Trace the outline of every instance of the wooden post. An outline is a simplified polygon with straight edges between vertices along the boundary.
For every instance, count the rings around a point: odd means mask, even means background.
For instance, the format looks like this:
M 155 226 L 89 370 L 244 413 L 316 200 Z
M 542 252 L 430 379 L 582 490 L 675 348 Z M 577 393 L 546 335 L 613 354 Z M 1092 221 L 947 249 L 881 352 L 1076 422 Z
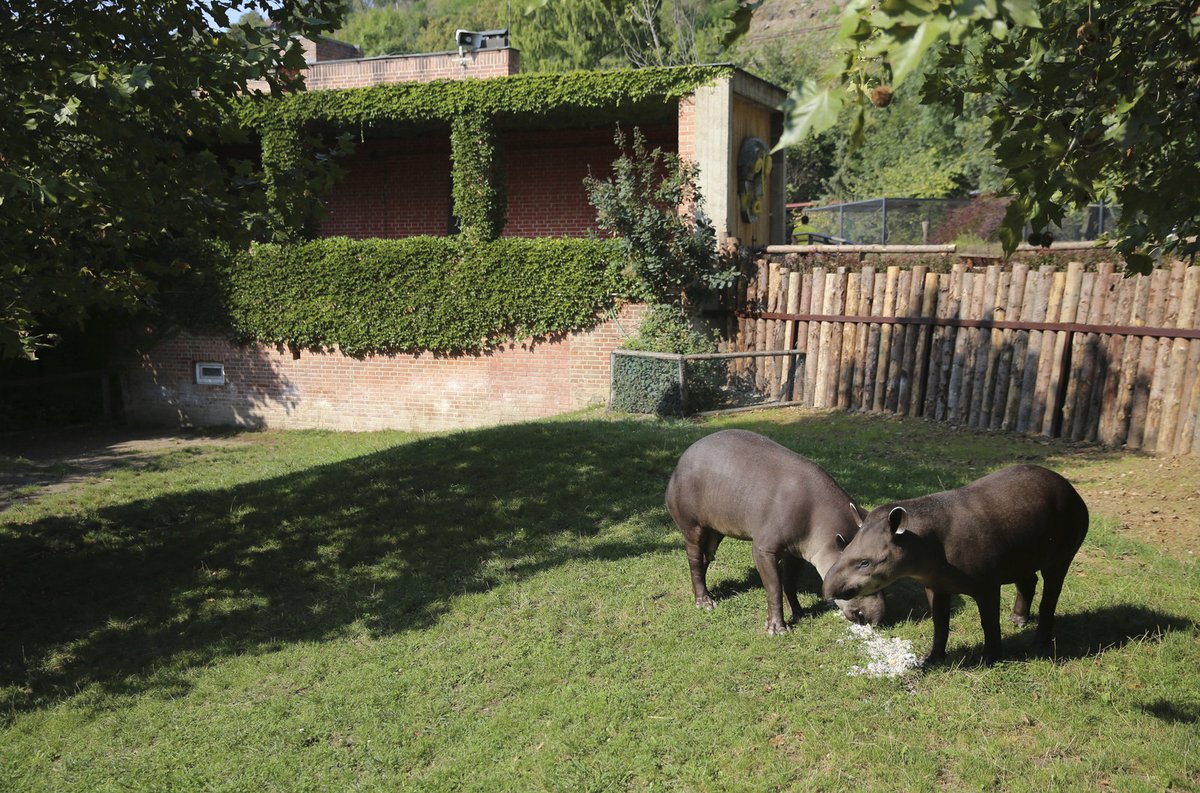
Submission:
M 1139 352 L 1135 378 L 1132 388 L 1132 395 L 1126 445 L 1130 449 L 1142 449 L 1146 428 L 1150 393 L 1154 376 L 1154 368 L 1159 339 L 1151 337 L 1143 337 Z M 1167 290 L 1171 273 L 1161 267 L 1151 272 L 1148 299 L 1147 323 L 1148 327 L 1162 327 L 1167 307 Z
M 1061 434 L 1063 438 L 1074 438 L 1075 414 L 1078 407 L 1080 389 L 1086 389 L 1087 385 L 1082 383 L 1086 353 L 1087 333 L 1070 335 L 1069 371 L 1063 374 L 1066 379 L 1066 393 L 1063 397 Z M 1079 307 L 1075 314 L 1075 322 L 1087 324 L 1092 315 L 1092 307 L 1100 279 L 1096 272 L 1084 272 L 1084 285 L 1080 288 Z
M 786 312 L 790 314 L 795 314 L 799 312 L 801 286 L 803 278 L 802 273 L 797 269 L 793 269 L 789 275 L 787 283 Z M 784 382 L 781 388 L 780 400 L 785 401 L 792 401 L 795 386 L 796 364 L 797 360 L 795 356 L 790 356 L 784 359 L 786 370 Z M 788 320 L 785 325 L 784 342 L 783 348 L 789 350 L 795 349 L 796 344 L 796 327 L 797 323 L 793 320 Z
M 916 416 L 922 415 L 925 402 L 925 394 L 931 355 L 931 335 L 929 326 L 921 325 L 917 335 L 912 364 L 912 386 L 908 409 L 909 414 Z M 939 277 L 937 273 L 926 272 L 924 276 L 920 317 L 935 317 L 939 290 Z
M 1147 410 L 1146 428 L 1143 440 L 1143 448 L 1149 451 L 1160 450 L 1159 438 L 1164 416 L 1164 402 L 1172 340 L 1168 338 L 1160 338 L 1157 343 L 1153 375 Z M 1176 262 L 1172 267 L 1168 284 L 1166 312 L 1163 319 L 1163 327 L 1176 327 L 1180 310 L 1186 266 L 1183 262 Z
M 990 343 L 984 372 L 983 389 L 978 426 L 984 428 L 991 428 L 996 405 L 996 394 L 1006 354 L 1010 356 L 1009 344 L 1012 331 L 992 329 L 990 335 Z M 1012 306 L 1013 292 L 1013 272 L 1001 269 L 997 286 L 993 316 L 996 321 L 1004 321 L 1017 315 Z M 1003 409 L 1003 400 L 999 406 Z
M 940 383 L 941 363 L 947 327 L 937 325 L 932 327 L 929 337 L 929 359 L 926 377 L 927 381 L 924 387 L 924 404 L 921 412 L 925 417 L 935 418 L 939 399 L 941 395 Z M 947 318 L 950 307 L 951 273 L 937 275 L 937 290 L 935 316 L 939 319 Z
M 870 323 L 864 365 L 864 380 L 861 405 L 862 411 L 870 411 L 874 409 L 874 394 L 878 385 L 878 366 L 882 326 L 878 323 Z M 871 300 L 872 306 L 870 316 L 884 316 L 886 274 L 876 273 L 874 277 L 874 283 Z
M 981 328 L 976 333 L 977 337 L 974 360 L 974 370 L 970 380 L 970 405 L 967 423 L 973 427 L 982 427 L 983 401 L 987 388 L 987 375 L 989 363 L 993 356 L 993 328 Z M 997 305 L 997 293 L 999 286 L 999 265 L 990 265 L 987 269 L 982 303 L 976 318 L 990 320 L 994 318 Z
M 806 390 L 808 380 L 806 376 L 809 329 L 810 323 L 805 321 L 797 323 L 797 333 L 796 350 L 805 353 L 804 365 L 800 366 L 800 361 L 795 361 L 796 381 L 793 387 L 793 400 L 802 400 Z M 810 312 L 813 289 L 813 272 L 808 272 L 802 277 L 801 293 L 799 313 L 805 314 Z
M 935 418 L 939 420 L 951 421 L 953 414 L 952 399 L 953 387 L 953 374 L 957 358 L 956 351 L 959 337 L 958 328 L 948 327 L 944 329 L 944 339 L 942 345 L 942 357 L 939 367 L 937 400 Z M 945 314 L 947 318 L 958 318 L 962 316 L 963 310 L 962 296 L 966 269 L 962 263 L 956 263 L 952 268 L 950 280 L 950 293 Z M 953 400 L 956 404 L 956 395 Z
M 1065 364 L 1069 364 L 1070 348 L 1066 346 L 1072 333 L 1059 331 L 1055 335 L 1053 350 L 1052 365 L 1045 395 L 1047 409 L 1042 418 L 1041 433 L 1052 437 L 1059 420 L 1062 405 L 1059 401 L 1060 384 L 1065 383 L 1070 373 L 1063 370 Z M 1066 285 L 1057 322 L 1074 323 L 1079 308 L 1084 277 L 1084 265 L 1079 262 L 1070 262 L 1068 266 Z
M 870 387 L 873 370 L 868 361 L 868 345 L 871 334 L 871 324 L 863 324 L 857 329 L 856 336 L 855 367 L 850 404 L 852 409 L 865 410 L 863 391 Z M 857 312 L 859 316 L 873 316 L 874 304 L 874 291 L 876 282 L 874 266 L 864 266 L 860 271 L 860 285 Z
M 993 429 L 999 429 L 1003 426 L 1009 405 L 1008 396 L 1013 390 L 1013 381 L 1018 380 L 1022 371 L 1018 368 L 1021 362 L 1017 355 L 1017 331 L 1007 330 L 1002 333 L 1001 352 L 997 367 L 996 380 L 992 400 L 989 426 Z M 1029 265 L 1022 263 L 1013 265 L 1005 314 L 1006 319 L 1019 321 L 1024 309 L 1026 292 L 1031 283 Z M 1019 365 L 1014 367 L 1014 361 Z
M 1119 374 L 1115 398 L 1111 403 L 1106 399 L 1106 406 L 1112 406 L 1108 434 L 1101 440 L 1112 446 L 1124 445 L 1129 432 L 1134 386 L 1137 376 L 1138 362 L 1143 341 L 1153 341 L 1147 337 L 1125 336 L 1118 369 Z M 1131 306 L 1127 325 L 1144 328 L 1148 314 L 1151 277 L 1144 275 L 1139 275 L 1123 282 L 1127 286 L 1133 281 Z
M 1029 386 L 1029 399 L 1032 399 L 1032 387 L 1036 377 L 1038 352 L 1030 350 L 1033 331 L 1019 330 L 1014 337 L 1012 376 L 1007 397 L 1002 427 L 1006 430 L 1019 430 L 1022 412 L 1028 415 L 1027 405 L 1023 400 L 1027 381 Z M 1053 277 L 1053 266 L 1045 265 L 1036 272 L 1028 273 L 1020 317 L 1020 321 L 1039 322 L 1045 319 L 1046 306 Z
M 1169 453 L 1175 451 L 1178 444 L 1177 432 L 1179 425 L 1181 402 L 1184 390 L 1186 366 L 1190 348 L 1189 339 L 1175 338 L 1170 344 L 1163 400 L 1163 412 L 1157 447 L 1158 453 Z M 1193 328 L 1197 308 L 1197 301 L 1200 296 L 1200 267 L 1186 267 L 1181 299 L 1175 328 Z
M 969 329 L 960 327 L 955 335 L 950 377 L 948 384 L 947 409 L 946 420 L 952 423 L 961 423 L 966 412 L 963 407 L 963 382 L 969 350 L 969 342 L 972 335 Z M 957 314 L 958 318 L 976 318 L 972 307 L 977 281 L 982 282 L 983 275 L 968 271 L 963 274 L 960 300 Z
M 858 328 L 857 323 L 844 323 L 842 330 L 842 351 L 836 402 L 837 407 L 845 409 L 851 407 L 851 397 L 857 364 L 856 355 L 856 339 Z M 861 272 L 848 272 L 846 282 L 846 293 L 843 314 L 854 315 L 859 307 L 862 278 Z
M 1088 438 L 1112 445 L 1116 430 L 1117 410 L 1123 379 L 1121 369 L 1126 348 L 1136 337 L 1128 337 L 1118 334 L 1101 334 L 1100 359 L 1104 382 L 1103 388 L 1095 391 L 1098 397 L 1089 407 L 1089 423 L 1097 429 L 1094 437 L 1089 433 Z M 1106 317 L 1106 324 L 1133 326 L 1134 301 L 1142 276 L 1124 278 L 1114 275 L 1112 290 L 1108 303 L 1113 307 Z
M 1037 347 L 1037 373 L 1032 382 L 1032 396 L 1026 432 L 1041 432 L 1047 410 L 1047 405 L 1053 401 L 1048 395 L 1049 384 L 1056 361 L 1055 354 L 1057 335 L 1056 331 L 1043 331 L 1040 335 L 1040 339 L 1035 339 L 1035 334 L 1031 334 L 1030 345 L 1031 352 Z M 1057 322 L 1060 316 L 1067 280 L 1067 272 L 1055 272 L 1052 277 L 1045 319 L 1046 323 Z M 1026 419 L 1022 412 L 1022 423 Z
M 884 410 L 888 377 L 893 326 L 889 325 L 881 325 L 879 351 L 872 405 L 872 410 L 878 412 Z M 892 317 L 896 315 L 897 287 L 900 275 L 900 267 L 891 265 L 887 271 L 884 299 L 884 308 L 881 316 Z
M 896 391 L 896 402 L 893 409 L 898 415 L 907 415 L 912 392 L 916 386 L 914 376 L 917 341 L 922 326 L 910 325 L 905 328 L 903 343 L 900 347 L 898 381 Z M 922 317 L 921 311 L 924 301 L 925 276 L 928 269 L 925 265 L 918 265 L 912 269 L 902 316 L 909 317 Z
M 809 322 L 807 352 L 805 371 L 805 385 L 803 401 L 806 406 L 814 406 L 818 387 L 817 376 L 817 368 L 821 352 L 820 347 L 821 322 Z M 824 306 L 827 274 L 824 267 L 818 267 L 813 270 L 812 307 L 811 313 L 815 313 Z
M 997 406 L 1003 398 L 998 427 L 1013 431 L 1019 418 L 1021 409 L 1021 381 L 1025 376 L 1025 356 L 1030 348 L 1030 330 L 1015 330 L 1009 338 L 1009 347 L 1013 349 L 1009 356 L 1007 377 L 1003 380 L 1004 389 L 996 393 Z M 1038 296 L 1038 289 L 1042 284 L 1043 278 L 1026 266 L 1020 275 L 1020 296 L 1015 296 L 1014 313 L 1008 314 L 1021 322 L 1030 322 Z M 1018 274 L 1014 265 L 1013 272 L 1013 287 L 1015 293 Z M 997 426 L 994 418 L 991 426 Z

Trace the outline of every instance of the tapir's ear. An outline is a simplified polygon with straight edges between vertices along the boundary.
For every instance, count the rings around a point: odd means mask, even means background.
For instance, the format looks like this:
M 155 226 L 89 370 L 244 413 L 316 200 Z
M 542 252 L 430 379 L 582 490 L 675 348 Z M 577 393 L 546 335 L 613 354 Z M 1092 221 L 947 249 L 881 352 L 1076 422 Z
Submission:
M 895 507 L 889 513 L 889 525 L 893 533 L 897 535 L 901 535 L 906 533 L 906 529 L 904 525 L 907 515 L 906 510 L 901 507 Z
M 843 551 L 848 544 L 843 535 L 839 533 L 835 536 L 835 541 L 839 551 Z
M 855 503 L 851 501 L 849 505 L 857 520 L 858 527 L 861 528 L 867 514 L 859 507 Z

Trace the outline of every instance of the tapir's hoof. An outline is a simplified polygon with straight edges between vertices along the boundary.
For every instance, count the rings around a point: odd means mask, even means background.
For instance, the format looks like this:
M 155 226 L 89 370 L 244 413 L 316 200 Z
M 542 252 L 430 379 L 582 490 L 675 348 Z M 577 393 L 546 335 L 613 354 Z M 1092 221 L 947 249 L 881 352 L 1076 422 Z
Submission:
M 779 635 L 786 635 L 791 629 L 788 625 L 781 623 L 772 624 L 771 622 L 766 622 L 766 630 L 767 634 L 772 636 Z
M 1028 615 L 1021 615 L 1016 613 L 1012 613 L 1009 618 L 1012 624 L 1018 627 L 1023 627 L 1027 625 L 1029 621 Z
M 946 657 L 944 652 L 938 653 L 931 652 L 922 659 L 921 664 L 922 667 L 926 667 L 944 662 Z
M 696 598 L 696 605 L 706 611 L 712 611 L 715 607 L 715 602 L 712 597 L 707 595 L 705 596 Z

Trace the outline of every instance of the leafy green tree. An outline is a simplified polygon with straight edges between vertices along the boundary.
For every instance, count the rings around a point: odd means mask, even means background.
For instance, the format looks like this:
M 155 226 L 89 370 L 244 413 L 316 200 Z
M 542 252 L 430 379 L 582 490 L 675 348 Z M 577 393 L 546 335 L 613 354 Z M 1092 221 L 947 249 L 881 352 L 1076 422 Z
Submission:
M 430 21 L 426 3 L 418 1 L 372 5 L 351 3 L 343 24 L 332 36 L 337 39 L 358 45 L 366 57 L 418 52 L 417 43 Z M 441 48 L 450 49 L 452 41 Z
M 884 104 L 926 58 L 932 59 L 921 101 L 959 111 L 972 97 L 980 99 L 990 121 L 988 141 L 1003 176 L 1002 191 L 1014 197 L 999 234 L 1007 251 L 1015 250 L 1027 221 L 1037 230 L 1061 220 L 1068 211 L 1100 198 L 1123 207 L 1114 235 L 1130 271 L 1147 272 L 1155 254 L 1194 255 L 1200 248 L 1200 196 L 1194 189 L 1196 163 L 1200 160 L 1200 23 L 1194 3 L 1177 0 L 1134 0 L 1123 3 L 1068 0 L 1035 6 L 1032 0 L 898 0 L 875 5 L 869 0 L 855 0 L 847 7 L 839 37 L 843 50 L 829 88 L 812 79 L 791 95 L 786 143 L 837 125 L 844 104 L 851 106 L 849 127 L 852 139 L 861 143 L 867 108 Z
M 239 131 L 231 121 L 231 102 L 259 79 L 275 94 L 296 84 L 304 56 L 295 38 L 328 30 L 341 4 L 324 0 L 289 1 L 277 10 L 263 0 L 248 5 L 272 16 L 273 26 L 241 25 L 224 34 L 218 31 L 245 2 L 49 3 L 19 0 L 0 7 L 0 178 L 0 355 L 30 355 L 58 332 L 105 308 L 132 309 L 151 297 L 164 269 L 148 251 L 166 237 L 196 235 L 245 238 L 265 222 L 265 202 L 256 157 L 238 155 Z

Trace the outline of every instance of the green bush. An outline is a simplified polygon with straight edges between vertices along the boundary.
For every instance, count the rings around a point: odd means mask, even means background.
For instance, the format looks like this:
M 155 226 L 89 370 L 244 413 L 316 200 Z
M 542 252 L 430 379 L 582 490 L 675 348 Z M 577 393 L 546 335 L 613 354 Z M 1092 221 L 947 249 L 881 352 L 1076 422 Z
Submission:
M 725 365 L 723 361 L 694 361 L 686 364 L 684 377 L 687 393 L 685 407 L 679 388 L 678 361 L 618 355 L 613 370 L 613 409 L 636 413 L 651 413 L 659 415 L 675 415 L 715 407 L 725 380 Z M 638 334 L 623 345 L 624 349 L 687 355 L 715 352 L 718 347 L 714 335 L 699 332 L 693 326 L 686 312 L 677 305 L 654 305 L 643 322 Z
M 545 338 L 595 326 L 602 312 L 631 290 L 620 274 L 620 252 L 612 241 L 559 238 L 505 238 L 474 244 L 460 237 L 414 237 L 396 240 L 331 238 L 291 245 L 262 244 L 237 254 L 217 243 L 178 245 L 168 255 L 189 273 L 177 289 L 162 298 L 166 316 L 184 328 L 210 332 L 219 329 L 236 340 L 292 345 L 309 349 L 338 349 L 350 355 L 399 351 L 480 352 L 520 337 Z

